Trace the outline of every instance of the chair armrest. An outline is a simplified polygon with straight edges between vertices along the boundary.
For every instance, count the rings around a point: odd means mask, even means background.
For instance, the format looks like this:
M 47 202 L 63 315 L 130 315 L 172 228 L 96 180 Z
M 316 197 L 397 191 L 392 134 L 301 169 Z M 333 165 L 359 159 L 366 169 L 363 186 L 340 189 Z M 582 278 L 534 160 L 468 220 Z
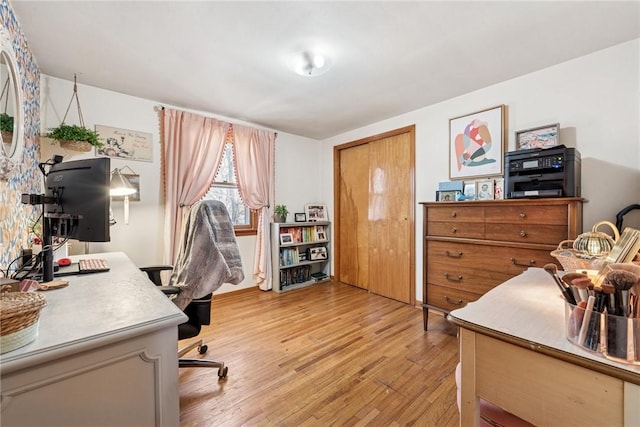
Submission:
M 151 281 L 157 286 L 162 286 L 161 273 L 163 271 L 173 270 L 173 267 L 169 265 L 159 265 L 157 266 L 152 266 L 140 267 L 140 270 L 146 273 Z
M 175 295 L 179 294 L 181 289 L 180 287 L 170 286 L 159 286 L 160 290 L 166 295 Z

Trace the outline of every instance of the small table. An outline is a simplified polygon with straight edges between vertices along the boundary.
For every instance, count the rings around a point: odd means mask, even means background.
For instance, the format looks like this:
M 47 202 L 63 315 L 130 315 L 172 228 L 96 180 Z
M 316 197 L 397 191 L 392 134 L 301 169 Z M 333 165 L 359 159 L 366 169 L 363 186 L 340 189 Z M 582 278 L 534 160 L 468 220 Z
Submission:
M 451 312 L 447 318 L 460 328 L 461 390 L 461 426 L 479 426 L 479 399 L 482 398 L 535 425 L 581 425 L 640 426 L 640 366 L 615 362 L 577 347 L 566 339 L 564 331 L 564 302 L 553 280 L 542 268 L 530 268 L 524 273 L 505 282 L 465 307 Z

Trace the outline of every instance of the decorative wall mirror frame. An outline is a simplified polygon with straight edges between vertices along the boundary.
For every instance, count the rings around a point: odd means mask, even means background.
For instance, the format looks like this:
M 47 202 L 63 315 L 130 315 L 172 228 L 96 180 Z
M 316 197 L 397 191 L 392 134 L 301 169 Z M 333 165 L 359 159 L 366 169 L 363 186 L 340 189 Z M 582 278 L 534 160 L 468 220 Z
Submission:
M 0 158 L 8 159 L 16 164 L 21 161 L 23 145 L 24 114 L 22 92 L 21 76 L 18 70 L 16 55 L 13 50 L 9 37 L 5 28 L 0 28 L 0 125 L 0 135 L 2 139 L 0 154 Z M 10 126 L 12 120 L 14 126 Z M 9 123 L 9 127 L 5 126 Z

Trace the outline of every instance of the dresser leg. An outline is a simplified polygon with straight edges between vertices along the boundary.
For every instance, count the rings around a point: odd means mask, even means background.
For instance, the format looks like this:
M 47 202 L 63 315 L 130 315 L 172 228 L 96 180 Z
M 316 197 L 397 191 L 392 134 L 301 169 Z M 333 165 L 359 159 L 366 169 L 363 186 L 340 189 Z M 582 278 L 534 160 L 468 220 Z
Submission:
M 427 331 L 428 325 L 428 318 L 429 312 L 428 308 L 423 306 L 423 325 L 424 331 Z

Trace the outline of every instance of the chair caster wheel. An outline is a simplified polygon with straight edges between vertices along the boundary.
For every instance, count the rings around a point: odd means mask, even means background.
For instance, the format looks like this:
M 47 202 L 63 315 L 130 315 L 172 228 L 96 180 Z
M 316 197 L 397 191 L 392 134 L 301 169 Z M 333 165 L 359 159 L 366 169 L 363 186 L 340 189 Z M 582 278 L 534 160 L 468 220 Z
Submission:
M 205 354 L 207 352 L 208 348 L 209 347 L 205 344 L 198 347 L 198 350 L 199 354 Z
M 225 379 L 226 379 L 228 371 L 228 367 L 225 366 L 225 367 L 219 369 L 218 372 L 218 376 L 220 380 Z

